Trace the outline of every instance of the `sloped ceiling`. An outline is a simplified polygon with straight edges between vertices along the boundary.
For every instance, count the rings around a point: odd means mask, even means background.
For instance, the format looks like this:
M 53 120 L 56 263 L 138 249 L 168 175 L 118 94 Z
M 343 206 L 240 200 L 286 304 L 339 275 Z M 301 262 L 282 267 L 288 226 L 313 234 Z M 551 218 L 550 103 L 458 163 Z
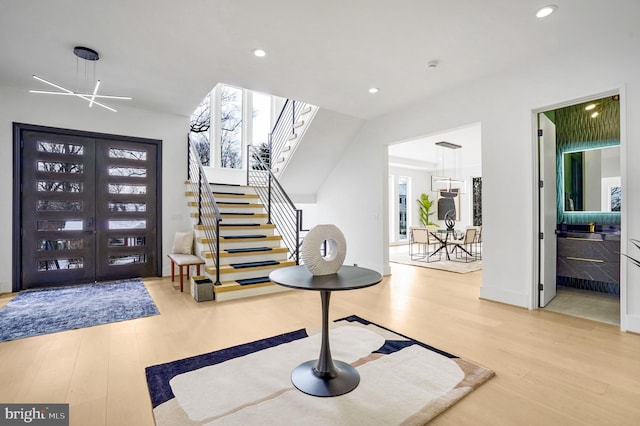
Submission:
M 366 119 L 382 115 L 441 90 L 536 61 L 547 52 L 565 50 L 590 41 L 586 30 L 598 29 L 597 37 L 634 37 L 640 5 L 637 0 L 598 1 L 594 0 L 558 0 L 559 11 L 542 21 L 533 15 L 541 3 L 537 0 L 460 0 L 453 2 L 426 0 L 377 1 L 365 0 L 269 0 L 192 0 L 185 2 L 166 0 L 55 0 L 0 1 L 0 85 L 26 90 L 46 88 L 30 76 L 35 74 L 65 86 L 73 86 L 76 78 L 76 59 L 71 50 L 78 44 L 98 50 L 97 77 L 102 80 L 101 93 L 133 96 L 132 106 L 188 116 L 212 87 L 221 82 L 276 95 L 302 100 L 345 115 Z M 258 46 L 269 52 L 262 60 L 251 55 L 251 51 Z M 438 68 L 427 72 L 426 64 L 433 59 L 439 61 Z M 381 89 L 375 96 L 366 92 L 371 85 Z M 60 99 L 60 106 L 78 99 Z

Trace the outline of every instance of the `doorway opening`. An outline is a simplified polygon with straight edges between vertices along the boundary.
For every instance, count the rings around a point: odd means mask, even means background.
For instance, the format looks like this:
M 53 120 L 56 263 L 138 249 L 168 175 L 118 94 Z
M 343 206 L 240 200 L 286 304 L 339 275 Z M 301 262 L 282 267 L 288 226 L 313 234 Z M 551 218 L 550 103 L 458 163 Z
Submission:
M 450 205 L 454 212 L 450 217 L 455 223 L 455 228 L 462 235 L 468 226 L 482 227 L 481 188 L 482 165 L 481 156 L 481 126 L 479 122 L 469 125 L 421 137 L 390 144 L 388 148 L 389 192 L 389 258 L 392 262 L 414 264 L 410 255 L 411 229 L 428 226 L 434 226 L 444 231 L 447 227 L 443 206 Z M 431 213 L 426 220 L 423 213 L 423 196 L 427 196 L 431 206 Z M 432 268 L 436 266 L 433 262 L 429 262 Z
M 620 95 L 615 93 L 538 113 L 538 174 L 539 178 L 538 211 L 540 236 L 539 241 L 539 264 L 538 307 L 553 311 L 613 324 L 620 325 L 620 304 L 621 284 L 620 275 L 621 207 L 624 202 L 621 182 L 620 128 Z

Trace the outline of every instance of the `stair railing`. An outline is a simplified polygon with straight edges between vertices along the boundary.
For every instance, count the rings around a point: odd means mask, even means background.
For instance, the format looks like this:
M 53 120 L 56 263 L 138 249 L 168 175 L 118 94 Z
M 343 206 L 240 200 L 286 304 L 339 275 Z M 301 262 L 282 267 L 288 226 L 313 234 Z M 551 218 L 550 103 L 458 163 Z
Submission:
M 255 147 L 249 144 L 247 159 L 247 185 L 253 186 L 267 212 L 268 218 L 267 223 L 275 225 L 278 232 L 296 264 L 300 264 L 299 242 L 302 223 L 302 210 L 297 209 L 270 169 L 266 161 Z
M 300 120 L 301 115 L 305 111 L 309 104 L 300 101 L 296 101 L 291 99 L 287 99 L 277 119 L 269 136 L 269 145 L 270 159 L 269 163 L 273 170 L 277 164 L 278 159 L 282 157 L 285 149 L 288 145 L 289 139 L 295 133 L 296 125 Z
M 198 222 L 205 236 L 204 241 L 211 252 L 216 272 L 216 277 L 214 285 L 220 285 L 220 229 L 221 215 L 202 166 L 199 155 L 189 138 L 188 143 L 188 177 L 191 189 L 197 204 L 198 214 L 197 212 Z

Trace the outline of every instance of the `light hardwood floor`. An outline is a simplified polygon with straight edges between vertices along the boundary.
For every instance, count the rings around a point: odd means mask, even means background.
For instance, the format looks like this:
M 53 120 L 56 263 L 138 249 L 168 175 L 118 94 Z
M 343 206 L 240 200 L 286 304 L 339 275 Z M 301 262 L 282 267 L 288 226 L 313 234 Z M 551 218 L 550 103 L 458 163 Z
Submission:
M 478 299 L 483 272 L 459 274 L 402 265 L 392 264 L 392 275 L 376 286 L 356 291 L 334 292 L 331 299 L 330 319 L 354 314 L 494 370 L 496 376 L 433 421 L 433 425 L 637 425 L 640 420 L 640 335 L 621 332 L 614 326 L 542 310 L 533 311 Z M 144 367 L 239 344 L 308 326 L 320 326 L 320 297 L 316 292 L 292 291 L 237 301 L 196 303 L 188 294 L 177 291 L 168 278 L 144 280 L 161 313 L 157 316 L 0 343 L 0 402 L 69 402 L 72 425 L 154 425 L 144 372 Z M 9 302 L 10 296 L 0 297 L 0 307 Z

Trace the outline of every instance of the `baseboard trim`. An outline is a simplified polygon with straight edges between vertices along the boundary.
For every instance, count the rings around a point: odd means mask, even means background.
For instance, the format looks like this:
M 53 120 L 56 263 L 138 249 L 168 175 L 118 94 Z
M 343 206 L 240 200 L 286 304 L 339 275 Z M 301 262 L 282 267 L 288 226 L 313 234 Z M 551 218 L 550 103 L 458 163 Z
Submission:
M 529 295 L 512 291 L 508 291 L 498 288 L 482 285 L 480 289 L 480 298 L 483 299 L 493 301 L 525 308 L 528 308 L 530 299 Z
M 640 315 L 629 315 L 629 313 L 626 317 L 626 330 L 623 331 L 625 331 L 640 334 Z

